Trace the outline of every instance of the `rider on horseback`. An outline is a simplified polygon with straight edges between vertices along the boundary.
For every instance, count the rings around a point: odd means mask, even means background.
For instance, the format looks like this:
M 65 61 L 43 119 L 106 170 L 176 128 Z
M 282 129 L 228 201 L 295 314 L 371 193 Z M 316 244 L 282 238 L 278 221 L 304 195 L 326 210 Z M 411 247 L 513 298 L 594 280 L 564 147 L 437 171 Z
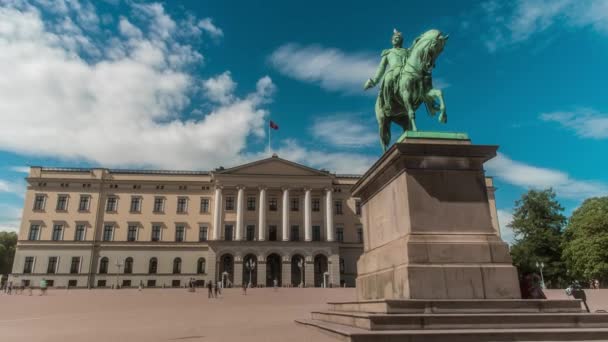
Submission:
M 383 50 L 381 55 L 382 57 L 380 64 L 374 77 L 369 79 L 364 86 L 365 90 L 372 88 L 381 81 L 379 96 L 379 100 L 381 107 L 386 114 L 391 113 L 391 99 L 395 98 L 398 91 L 398 81 L 401 70 L 405 64 L 409 54 L 409 50 L 402 47 L 403 43 L 402 33 L 394 29 L 391 41 L 394 48 Z

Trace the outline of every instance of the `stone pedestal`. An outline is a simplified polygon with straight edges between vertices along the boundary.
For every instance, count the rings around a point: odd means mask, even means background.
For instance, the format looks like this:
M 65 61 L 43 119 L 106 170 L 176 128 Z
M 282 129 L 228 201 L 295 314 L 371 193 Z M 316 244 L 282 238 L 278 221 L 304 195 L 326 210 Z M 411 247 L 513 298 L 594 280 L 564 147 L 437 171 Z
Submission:
M 353 197 L 361 197 L 364 227 L 364 253 L 358 261 L 357 293 L 359 300 L 386 299 L 516 299 L 521 298 L 516 269 L 512 264 L 507 244 L 502 241 L 493 226 L 483 164 L 496 155 L 497 146 L 474 145 L 467 139 L 447 140 L 443 139 L 405 138 L 404 142 L 396 144 L 379 159 L 353 188 Z

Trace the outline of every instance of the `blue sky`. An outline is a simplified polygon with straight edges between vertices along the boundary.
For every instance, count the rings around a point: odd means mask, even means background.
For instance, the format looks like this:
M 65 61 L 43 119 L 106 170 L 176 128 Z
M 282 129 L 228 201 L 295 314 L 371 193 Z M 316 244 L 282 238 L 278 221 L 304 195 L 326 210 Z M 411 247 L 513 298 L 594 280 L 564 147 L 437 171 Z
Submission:
M 272 133 L 272 150 L 286 159 L 342 173 L 361 173 L 381 155 L 373 109 L 376 91 L 362 92 L 362 85 L 375 71 L 381 50 L 389 48 L 393 27 L 403 32 L 406 47 L 419 34 L 432 27 L 451 35 L 434 72 L 435 85 L 444 90 L 450 122 L 443 127 L 422 112 L 417 121 L 419 129 L 467 132 L 475 144 L 500 144 L 500 155 L 487 165 L 487 173 L 495 177 L 501 226 L 508 223 L 514 201 L 529 188 L 554 187 L 568 214 L 587 197 L 608 195 L 608 98 L 605 83 L 608 73 L 604 63 L 608 58 L 608 0 L 436 1 L 432 2 L 360 1 L 339 2 L 321 1 L 184 1 L 180 2 L 0 0 L 0 231 L 17 229 L 25 190 L 24 169 L 27 165 L 183 169 L 212 169 L 220 165 L 230 166 L 268 156 L 267 122 L 271 119 L 281 127 Z

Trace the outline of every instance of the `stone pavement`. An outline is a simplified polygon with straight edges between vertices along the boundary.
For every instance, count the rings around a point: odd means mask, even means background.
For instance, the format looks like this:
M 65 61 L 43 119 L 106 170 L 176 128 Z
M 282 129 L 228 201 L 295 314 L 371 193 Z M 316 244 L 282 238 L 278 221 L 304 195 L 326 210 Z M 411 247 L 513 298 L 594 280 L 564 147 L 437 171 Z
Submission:
M 310 312 L 327 309 L 325 303 L 329 301 L 350 301 L 355 299 L 355 289 L 293 289 L 282 288 L 275 292 L 272 288 L 249 289 L 247 296 L 243 296 L 240 289 L 226 289 L 221 299 L 208 299 L 206 289 L 200 289 L 195 293 L 189 293 L 184 289 L 145 289 L 140 293 L 136 289 L 116 290 L 50 290 L 46 296 L 38 296 L 39 291 L 34 290 L 34 295 L 0 295 L 0 342 L 22 341 L 68 342 L 73 341 L 134 341 L 206 341 L 259 341 L 270 342 L 279 341 L 298 342 L 302 341 L 335 342 L 336 340 L 315 330 L 296 325 L 293 319 L 310 317 Z M 608 310 L 608 290 L 586 290 L 592 310 L 601 309 Z M 563 290 L 548 290 L 547 294 L 550 299 L 566 298 Z

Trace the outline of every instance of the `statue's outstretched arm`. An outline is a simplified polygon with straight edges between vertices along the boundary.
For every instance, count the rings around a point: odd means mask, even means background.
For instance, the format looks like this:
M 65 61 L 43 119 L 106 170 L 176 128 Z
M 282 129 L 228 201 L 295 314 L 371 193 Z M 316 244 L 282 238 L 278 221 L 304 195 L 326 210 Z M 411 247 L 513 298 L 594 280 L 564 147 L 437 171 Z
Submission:
M 365 91 L 366 90 L 373 87 L 379 83 L 383 76 L 385 72 L 386 68 L 388 64 L 387 56 L 383 56 L 375 74 L 372 78 L 368 79 L 364 86 Z

